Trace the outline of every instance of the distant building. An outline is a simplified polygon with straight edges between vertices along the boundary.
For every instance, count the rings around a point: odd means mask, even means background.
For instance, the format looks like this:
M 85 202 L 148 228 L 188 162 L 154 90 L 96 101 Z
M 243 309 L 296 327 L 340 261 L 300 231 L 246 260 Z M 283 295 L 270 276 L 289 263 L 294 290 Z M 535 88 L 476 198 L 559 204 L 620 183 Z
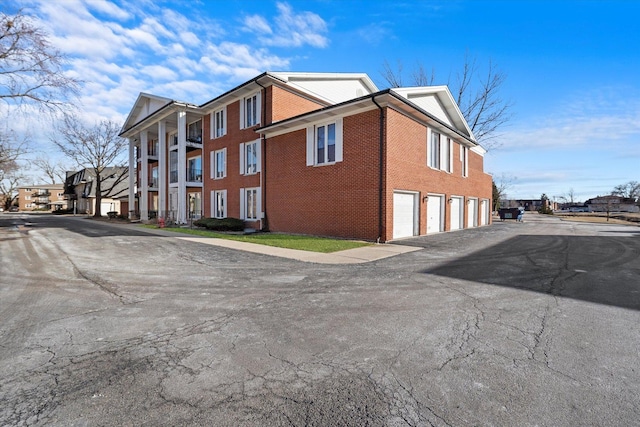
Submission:
M 64 194 L 69 203 L 69 208 L 74 210 L 74 213 L 79 213 L 93 215 L 96 210 L 96 179 L 95 174 L 92 169 L 86 168 L 77 172 L 67 172 L 67 178 L 64 187 Z M 114 212 L 128 214 L 128 206 L 122 206 L 120 199 L 128 194 L 128 167 L 110 167 L 105 169 L 101 175 L 102 180 L 101 185 L 101 191 L 102 195 L 100 212 L 102 216 L 106 216 L 108 212 Z
M 543 207 L 547 207 L 552 210 L 558 210 L 558 203 L 551 200 L 533 199 L 510 199 L 506 200 L 502 200 L 501 207 L 510 208 L 524 208 L 525 211 L 539 211 Z
M 23 186 L 18 188 L 18 195 L 17 200 L 20 211 L 49 211 L 63 209 L 67 207 L 67 202 L 64 197 L 64 184 L 40 184 L 42 185 Z
M 640 212 L 640 207 L 635 199 L 622 197 L 617 195 L 607 195 L 605 196 L 599 196 L 588 200 L 584 203 L 588 208 L 589 212 Z

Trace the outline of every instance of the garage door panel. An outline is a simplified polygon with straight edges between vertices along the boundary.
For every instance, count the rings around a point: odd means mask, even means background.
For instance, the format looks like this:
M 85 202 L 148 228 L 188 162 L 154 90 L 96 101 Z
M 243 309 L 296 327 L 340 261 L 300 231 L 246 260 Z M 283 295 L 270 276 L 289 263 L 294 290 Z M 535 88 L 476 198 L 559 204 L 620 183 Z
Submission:
M 452 197 L 451 202 L 451 230 L 458 230 L 463 228 L 463 221 L 462 223 L 463 216 L 461 211 L 462 209 L 462 199 L 459 197 Z
M 442 231 L 442 197 L 429 195 L 427 203 L 427 234 L 437 233 Z
M 394 193 L 393 198 L 393 239 L 414 236 L 416 227 L 416 199 L 415 194 L 407 193 Z

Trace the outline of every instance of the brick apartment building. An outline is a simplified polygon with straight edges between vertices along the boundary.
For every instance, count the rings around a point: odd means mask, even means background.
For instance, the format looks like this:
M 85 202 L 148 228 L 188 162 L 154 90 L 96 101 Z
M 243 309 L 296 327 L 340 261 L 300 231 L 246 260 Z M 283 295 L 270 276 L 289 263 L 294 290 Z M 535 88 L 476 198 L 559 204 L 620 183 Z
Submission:
M 485 225 L 490 222 L 491 177 L 483 171 L 483 149 L 478 145 L 448 89 L 443 86 L 378 90 L 366 74 L 300 73 L 278 73 L 266 72 L 200 106 L 141 93 L 120 134 L 130 140 L 129 162 L 137 171 L 129 177 L 129 201 L 144 221 L 157 214 L 183 223 L 190 217 L 238 217 L 257 229 L 381 241 Z
M 64 197 L 64 184 L 40 184 L 42 185 L 23 186 L 18 188 L 18 198 L 17 196 L 18 206 L 20 211 L 49 211 L 66 208 L 67 202 Z

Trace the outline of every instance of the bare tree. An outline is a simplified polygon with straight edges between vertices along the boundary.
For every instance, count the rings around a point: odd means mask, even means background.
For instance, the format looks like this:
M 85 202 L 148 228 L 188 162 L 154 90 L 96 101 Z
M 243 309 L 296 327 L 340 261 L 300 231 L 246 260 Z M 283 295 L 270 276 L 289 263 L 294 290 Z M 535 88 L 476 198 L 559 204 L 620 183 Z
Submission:
M 502 200 L 506 198 L 507 194 L 507 190 L 511 187 L 516 179 L 515 177 L 503 173 L 501 176 L 492 180 L 493 186 L 493 210 L 496 211 L 500 209 Z
M 487 70 L 483 71 L 478 67 L 476 59 L 466 54 L 461 72 L 457 73 L 455 81 L 451 83 L 450 79 L 443 84 L 448 85 L 462 113 L 479 143 L 487 150 L 498 147 L 495 138 L 499 130 L 510 120 L 512 104 L 501 97 L 500 92 L 507 78 L 505 73 L 497 69 L 490 60 Z M 401 87 L 403 82 L 403 64 L 399 61 L 396 69 L 392 68 L 386 60 L 381 75 L 391 87 Z M 427 73 L 422 63 L 418 62 L 416 69 L 412 74 L 412 85 L 424 86 L 433 84 L 435 80 L 435 70 Z
M 575 192 L 573 188 L 570 188 L 568 192 L 567 193 L 567 199 L 568 201 L 572 206 L 575 202 Z
M 5 171 L 3 170 L 11 171 L 18 167 L 18 161 L 28 154 L 28 141 L 27 136 L 20 140 L 19 140 L 14 131 L 0 131 L 0 172 Z
M 636 181 L 631 181 L 614 187 L 612 194 L 620 196 L 627 198 L 631 198 L 635 200 L 634 201 L 640 198 L 640 182 Z
M 126 167 L 122 166 L 125 161 L 121 158 L 128 145 L 126 140 L 118 136 L 121 126 L 111 121 L 103 121 L 91 127 L 84 126 L 77 117 L 72 115 L 65 115 L 63 122 L 59 125 L 57 130 L 60 135 L 60 139 L 52 139 L 53 143 L 70 159 L 76 162 L 80 168 L 88 168 L 95 178 L 95 185 L 96 203 L 94 216 L 101 217 L 101 199 L 106 194 L 101 184 L 111 177 L 111 173 L 103 173 L 108 167 L 116 166 L 123 172 L 118 176 L 123 177 L 128 173 Z
M 0 169 L 0 194 L 4 196 L 4 208 L 9 210 L 9 208 L 17 196 L 18 187 L 25 179 L 21 169 L 16 161 L 13 161 L 9 163 L 5 163 L 4 167 Z
M 51 184 L 64 183 L 66 179 L 66 172 L 68 168 L 62 163 L 59 161 L 55 161 L 49 158 L 43 157 L 38 157 L 31 161 L 32 165 L 41 171 L 46 177 Z
M 35 25 L 31 19 L 20 10 L 13 16 L 0 11 L 0 98 L 9 104 L 14 104 L 19 106 L 28 105 L 33 105 L 44 111 L 57 111 L 68 107 L 70 98 L 77 94 L 79 81 L 65 74 L 63 68 L 66 58 L 49 43 L 47 34 Z

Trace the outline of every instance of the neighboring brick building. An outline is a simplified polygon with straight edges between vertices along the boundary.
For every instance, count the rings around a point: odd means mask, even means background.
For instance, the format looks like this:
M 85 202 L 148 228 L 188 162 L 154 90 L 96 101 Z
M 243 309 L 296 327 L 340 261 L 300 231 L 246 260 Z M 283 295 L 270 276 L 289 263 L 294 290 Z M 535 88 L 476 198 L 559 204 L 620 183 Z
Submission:
M 64 188 L 64 195 L 74 213 L 91 215 L 95 214 L 97 201 L 96 194 L 96 176 L 92 169 L 86 168 L 79 171 L 68 171 Z M 121 198 L 125 197 L 128 193 L 128 184 L 129 180 L 127 167 L 106 167 L 101 174 L 101 203 L 100 210 L 101 216 L 107 216 L 107 212 L 117 212 L 117 214 L 127 214 L 128 210 L 128 204 L 124 209 L 121 205 Z
M 639 202 L 634 198 L 627 198 L 616 195 L 607 195 L 603 196 L 600 196 L 590 199 L 585 202 L 589 212 L 628 212 L 635 213 L 640 212 Z
M 200 106 L 183 103 L 144 94 L 138 98 L 121 134 L 130 140 L 130 166 L 138 165 L 137 177 L 131 175 L 130 189 L 139 182 L 139 212 L 143 220 L 151 217 L 150 210 L 183 223 L 189 216 L 240 217 L 257 229 L 384 241 L 398 238 L 485 225 L 490 222 L 491 177 L 483 172 L 483 149 L 478 145 L 446 86 L 379 90 L 365 74 L 265 73 Z M 200 175 L 189 178 L 189 170 L 199 164 Z M 199 130 L 191 144 L 188 137 L 192 128 Z M 134 205 L 137 193 L 130 191 L 129 204 Z
M 64 184 L 41 184 L 43 185 L 23 186 L 18 188 L 18 195 L 17 200 L 20 211 L 49 211 L 61 209 L 65 209 L 67 205 L 64 195 Z

